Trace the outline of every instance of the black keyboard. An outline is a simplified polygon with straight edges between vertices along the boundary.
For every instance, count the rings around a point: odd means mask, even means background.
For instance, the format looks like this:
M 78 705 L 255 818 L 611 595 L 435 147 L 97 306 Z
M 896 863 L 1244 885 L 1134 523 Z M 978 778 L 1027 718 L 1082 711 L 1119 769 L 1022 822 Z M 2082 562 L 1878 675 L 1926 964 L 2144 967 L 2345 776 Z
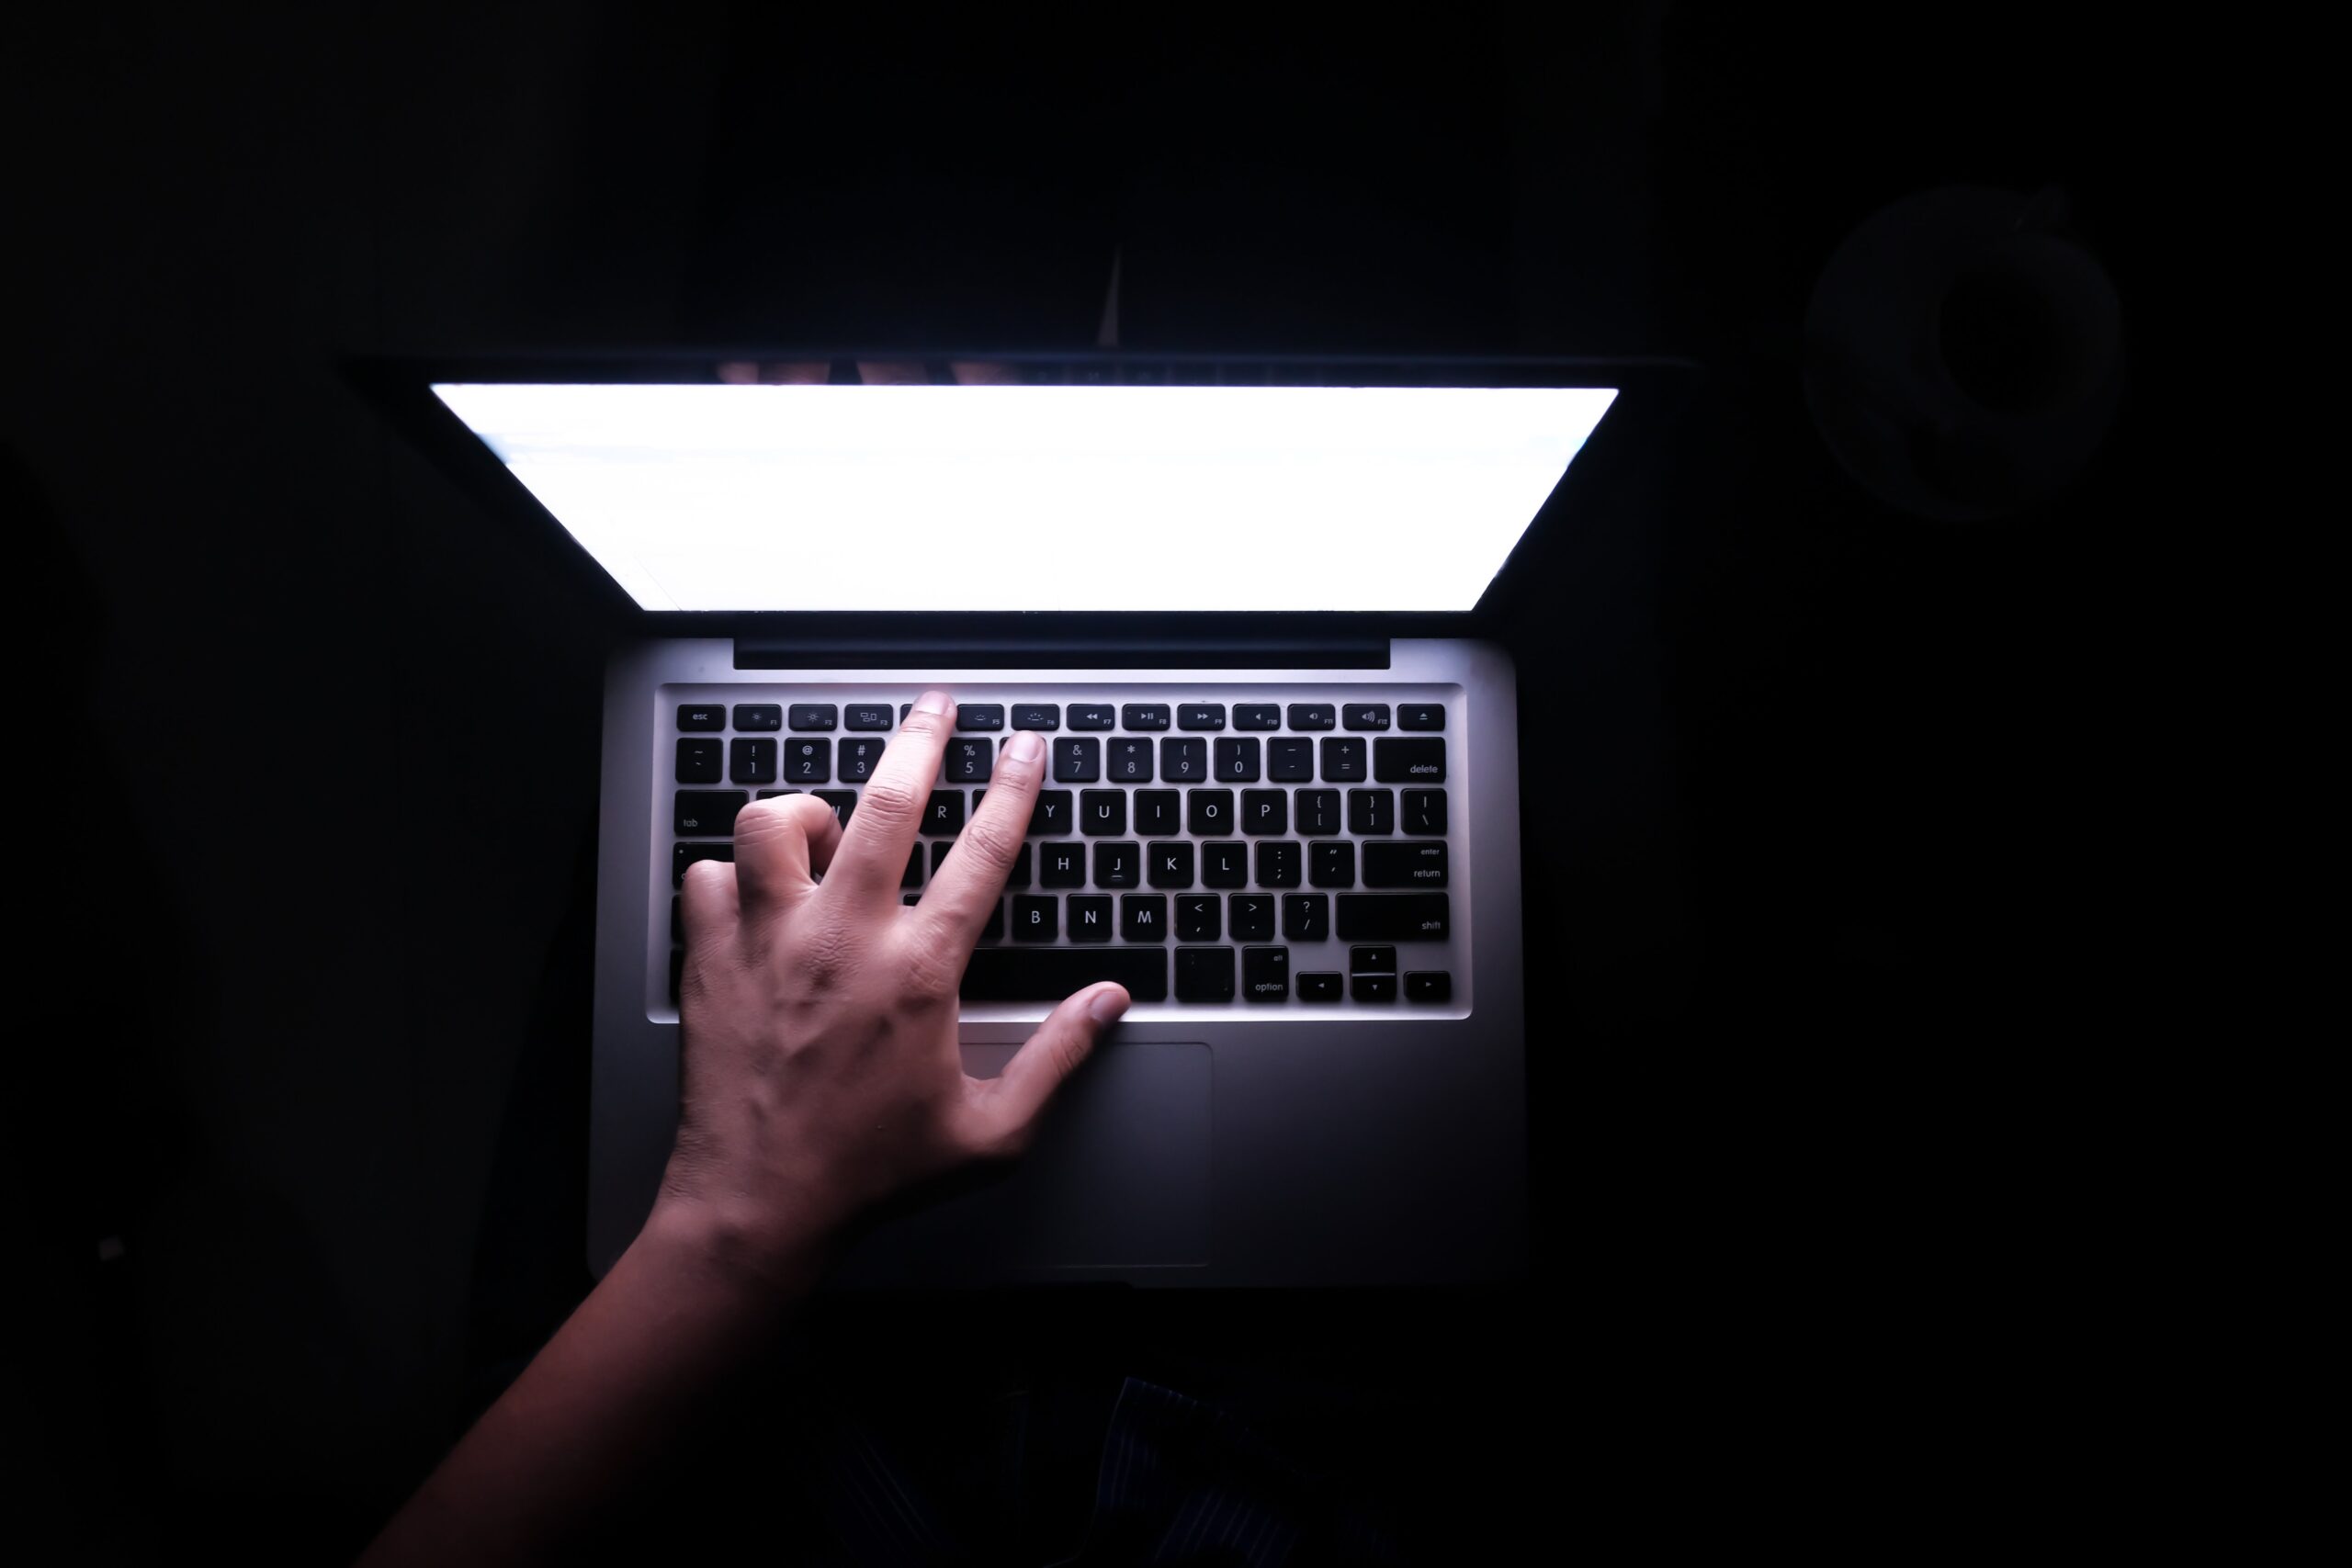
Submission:
M 1466 909 L 1448 772 L 1459 760 L 1458 694 L 1449 689 L 1349 687 L 1323 694 L 1269 687 L 1157 693 L 957 692 L 956 722 L 901 887 L 915 903 L 983 795 L 1000 746 L 1012 730 L 1038 730 L 1047 744 L 1046 773 L 1023 850 L 962 983 L 967 1003 L 1049 1003 L 1097 980 L 1118 980 L 1136 1001 L 1196 1008 L 1388 1010 L 1458 1006 Z M 675 758 L 666 831 L 673 890 L 695 860 L 731 858 L 735 815 L 754 799 L 806 791 L 829 803 L 846 825 L 919 685 L 907 689 L 667 689 L 662 716 Z M 675 1004 L 678 935 L 673 891 L 670 1002 Z

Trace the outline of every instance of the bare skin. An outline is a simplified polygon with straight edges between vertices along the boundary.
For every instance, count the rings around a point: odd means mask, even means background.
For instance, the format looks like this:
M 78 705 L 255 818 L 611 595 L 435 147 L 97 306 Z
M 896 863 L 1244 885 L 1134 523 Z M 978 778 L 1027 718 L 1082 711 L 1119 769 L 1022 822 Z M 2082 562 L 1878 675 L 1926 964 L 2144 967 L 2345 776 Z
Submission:
M 633 1480 L 717 1388 L 768 1341 L 792 1302 L 814 1285 L 844 1226 L 885 1199 L 967 1163 L 1017 1156 L 1053 1094 L 1130 1001 L 1117 985 L 1092 986 L 1060 1003 L 994 1080 L 965 1075 L 957 1050 L 957 983 L 1020 847 L 1043 776 L 1046 747 L 1035 733 L 1016 732 L 1003 746 L 985 798 L 916 907 L 902 907 L 899 886 L 955 716 L 944 692 L 920 699 L 887 749 L 846 832 L 827 805 L 805 795 L 757 802 L 738 818 L 735 863 L 693 865 L 682 888 L 687 958 L 681 986 L 683 1077 L 680 1129 L 658 1201 L 643 1232 L 594 1292 L 368 1550 L 363 1563 L 532 1561 L 559 1554 Z

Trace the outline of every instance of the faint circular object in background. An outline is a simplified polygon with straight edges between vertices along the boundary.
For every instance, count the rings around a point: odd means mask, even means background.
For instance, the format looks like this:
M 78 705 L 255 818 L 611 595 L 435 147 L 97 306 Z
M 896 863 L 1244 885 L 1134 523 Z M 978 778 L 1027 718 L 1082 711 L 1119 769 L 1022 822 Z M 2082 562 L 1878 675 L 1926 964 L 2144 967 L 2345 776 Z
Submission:
M 2064 198 L 2052 191 L 2033 197 L 1981 187 L 1951 187 L 1911 196 L 1874 214 L 1840 243 L 1815 285 L 1805 320 L 1804 366 L 1808 407 L 1833 455 L 1856 482 L 1890 505 L 1931 519 L 1971 522 L 2027 510 L 2057 496 L 2090 462 L 2119 412 L 2124 379 L 2120 303 L 2104 267 L 2065 227 Z

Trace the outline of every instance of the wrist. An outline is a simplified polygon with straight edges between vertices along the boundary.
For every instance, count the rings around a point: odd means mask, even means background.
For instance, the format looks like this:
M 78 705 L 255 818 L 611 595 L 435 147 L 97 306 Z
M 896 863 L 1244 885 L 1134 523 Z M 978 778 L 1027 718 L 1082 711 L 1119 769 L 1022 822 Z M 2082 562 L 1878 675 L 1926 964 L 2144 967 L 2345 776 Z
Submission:
M 669 1274 L 730 1300 L 747 1303 L 785 1301 L 808 1292 L 821 1273 L 830 1250 L 832 1228 L 804 1213 L 780 1215 L 767 1208 L 665 1190 L 656 1203 L 633 1250 L 641 1248 Z

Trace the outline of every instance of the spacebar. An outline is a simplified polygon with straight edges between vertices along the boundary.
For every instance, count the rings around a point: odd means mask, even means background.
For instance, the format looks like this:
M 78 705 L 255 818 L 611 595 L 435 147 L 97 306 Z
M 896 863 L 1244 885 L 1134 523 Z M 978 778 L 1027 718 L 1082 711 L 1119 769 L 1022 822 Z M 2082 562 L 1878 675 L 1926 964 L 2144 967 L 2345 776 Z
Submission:
M 1136 1002 L 1163 1001 L 1168 994 L 1166 950 L 1161 947 L 979 948 L 973 953 L 959 990 L 963 999 L 977 1001 L 1058 1000 L 1099 980 L 1117 981 Z

